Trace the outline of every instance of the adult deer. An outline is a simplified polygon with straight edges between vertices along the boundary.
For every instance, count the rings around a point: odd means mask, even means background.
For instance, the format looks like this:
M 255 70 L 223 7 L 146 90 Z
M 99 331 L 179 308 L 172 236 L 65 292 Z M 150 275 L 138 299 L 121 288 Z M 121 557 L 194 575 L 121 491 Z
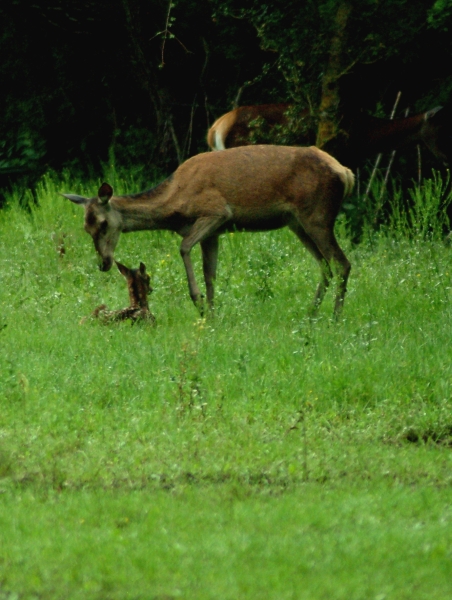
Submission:
M 326 145 L 325 149 L 333 154 L 339 160 L 351 168 L 359 166 L 362 161 L 376 153 L 394 150 L 412 143 L 424 143 L 439 160 L 447 165 L 452 165 L 452 113 L 449 107 L 436 107 L 428 111 L 404 118 L 390 120 L 359 114 L 351 118 L 345 118 L 340 126 L 345 133 L 335 147 Z M 250 144 L 253 128 L 249 125 L 260 116 L 270 129 L 276 124 L 283 125 L 288 124 L 286 113 L 290 108 L 291 104 L 270 104 L 239 107 L 219 117 L 210 128 L 207 135 L 208 144 L 211 149 L 218 150 Z M 298 142 L 301 146 L 312 143 L 312 131 L 300 135 Z
M 112 187 L 105 182 L 100 188 L 97 197 L 87 198 L 77 195 L 63 194 L 66 198 L 85 207 L 85 230 L 91 235 L 96 250 L 101 260 L 100 269 L 107 272 L 113 264 L 113 256 L 120 234 L 140 230 L 171 230 L 183 237 L 180 252 L 185 266 L 190 295 L 195 305 L 203 312 L 203 302 L 195 277 L 190 255 L 191 248 L 199 242 L 201 246 L 208 305 L 213 306 L 219 235 L 227 231 L 266 231 L 288 226 L 316 259 L 320 267 L 321 277 L 314 299 L 314 310 L 320 305 L 333 274 L 332 267 L 337 271 L 338 283 L 334 311 L 337 316 L 343 305 L 350 264 L 337 242 L 334 233 L 334 224 L 344 196 L 352 191 L 354 180 L 352 172 L 326 153 L 314 147 L 302 148 L 266 145 L 235 148 L 217 153 L 205 153 L 192 157 L 180 166 L 169 178 L 153 189 L 127 196 L 114 196 Z

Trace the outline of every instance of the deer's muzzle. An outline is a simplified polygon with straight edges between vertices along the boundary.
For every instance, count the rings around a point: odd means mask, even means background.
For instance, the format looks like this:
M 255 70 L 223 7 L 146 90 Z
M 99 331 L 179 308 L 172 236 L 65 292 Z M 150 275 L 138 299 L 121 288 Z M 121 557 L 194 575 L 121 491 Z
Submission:
M 101 272 L 106 272 L 110 270 L 113 264 L 113 259 L 109 257 L 101 259 L 101 260 L 99 264 L 99 268 Z

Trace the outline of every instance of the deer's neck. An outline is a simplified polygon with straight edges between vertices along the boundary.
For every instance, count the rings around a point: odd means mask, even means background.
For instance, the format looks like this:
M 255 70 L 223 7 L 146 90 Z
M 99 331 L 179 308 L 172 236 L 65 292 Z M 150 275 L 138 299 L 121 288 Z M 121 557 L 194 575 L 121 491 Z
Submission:
M 142 309 L 149 310 L 149 306 L 148 302 L 146 298 L 138 298 L 140 299 L 131 298 L 130 301 L 130 308 L 138 309 Z
M 146 290 L 135 281 L 131 280 L 133 281 L 128 281 L 129 299 L 131 309 L 132 308 L 148 309 L 149 307 L 147 298 L 147 294 Z
M 393 120 L 389 120 L 374 118 L 370 118 L 365 126 L 367 137 L 369 150 L 373 152 L 377 151 L 381 152 L 398 148 L 407 144 L 421 139 L 423 126 L 425 122 L 425 114 L 419 114 L 411 117 Z
M 171 215 L 167 205 L 167 200 L 170 193 L 170 187 L 171 177 L 154 188 L 136 194 L 125 196 L 119 196 L 112 199 L 111 203 L 121 216 L 123 232 L 129 232 L 142 230 L 159 229 L 166 229 L 165 223 Z

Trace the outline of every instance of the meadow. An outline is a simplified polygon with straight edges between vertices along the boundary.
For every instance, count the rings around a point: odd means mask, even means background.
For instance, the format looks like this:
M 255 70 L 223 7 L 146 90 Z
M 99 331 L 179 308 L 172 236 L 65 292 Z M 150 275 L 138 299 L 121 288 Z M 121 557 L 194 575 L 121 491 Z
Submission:
M 315 320 L 307 314 L 318 279 L 318 267 L 290 231 L 224 235 L 221 239 L 214 318 L 200 318 L 190 300 L 177 237 L 166 232 L 142 232 L 122 236 L 115 257 L 131 268 L 145 262 L 154 289 L 149 302 L 157 324 L 105 324 L 85 318 L 102 302 L 115 309 L 128 305 L 125 282 L 117 270 L 99 272 L 91 239 L 83 230 L 83 210 L 61 197 L 59 192 L 93 195 L 100 182 L 79 182 L 48 174 L 37 187 L 35 195 L 14 193 L 0 215 L 0 600 L 249 600 L 449 600 L 452 596 L 452 249 L 443 236 L 445 218 L 439 207 L 441 180 L 427 180 L 411 194 L 408 210 L 402 192 L 392 198 L 392 216 L 383 228 L 372 227 L 379 206 L 369 208 L 360 243 L 352 244 L 346 212 L 337 221 L 338 240 L 353 265 L 344 310 L 338 322 L 332 321 L 333 289 L 329 291 Z M 139 190 L 137 180 L 109 173 L 118 194 Z M 195 266 L 201 282 L 200 249 L 194 248 Z

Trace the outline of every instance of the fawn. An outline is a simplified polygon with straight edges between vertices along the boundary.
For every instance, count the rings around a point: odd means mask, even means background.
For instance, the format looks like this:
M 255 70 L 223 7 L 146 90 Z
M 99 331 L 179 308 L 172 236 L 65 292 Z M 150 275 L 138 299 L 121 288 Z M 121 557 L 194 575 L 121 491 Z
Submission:
M 145 265 L 141 262 L 138 269 L 129 269 L 121 263 L 115 261 L 120 273 L 126 278 L 129 294 L 130 307 L 113 311 L 107 309 L 106 305 L 102 304 L 95 309 L 91 316 L 100 319 L 104 322 L 117 322 L 130 319 L 134 323 L 139 320 L 146 320 L 155 323 L 155 316 L 150 312 L 148 302 L 148 296 L 153 290 L 150 284 L 150 278 L 146 271 Z

